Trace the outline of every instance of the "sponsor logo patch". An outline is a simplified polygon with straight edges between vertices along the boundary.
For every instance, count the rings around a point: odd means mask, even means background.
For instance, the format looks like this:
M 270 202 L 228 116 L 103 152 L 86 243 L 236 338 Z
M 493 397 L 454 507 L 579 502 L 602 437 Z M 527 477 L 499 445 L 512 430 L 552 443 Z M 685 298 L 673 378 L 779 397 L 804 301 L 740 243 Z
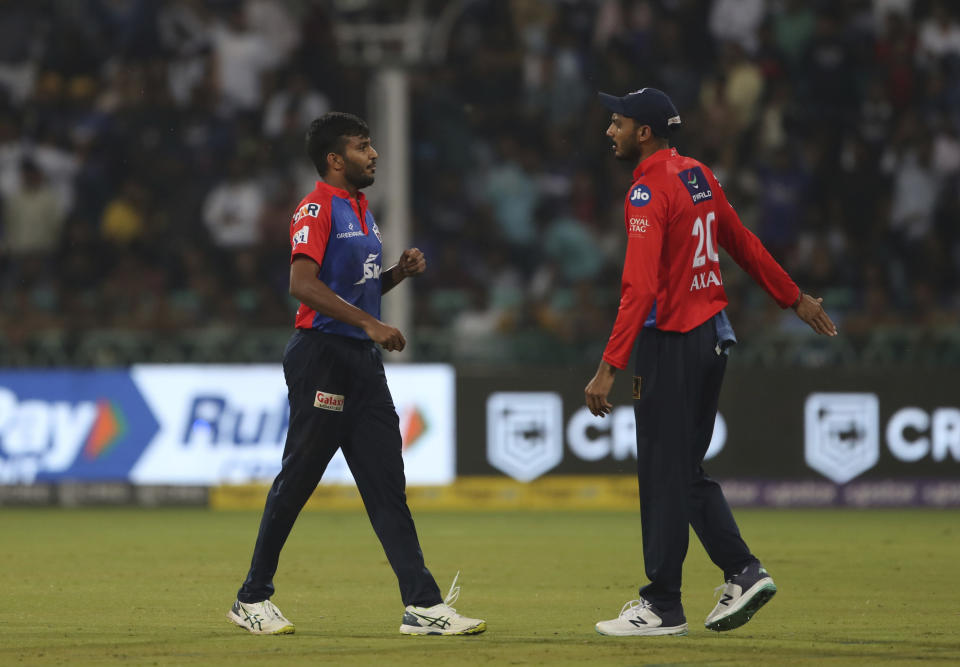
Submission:
M 321 391 L 317 391 L 315 396 L 314 407 L 331 411 L 342 412 L 344 407 L 345 399 L 344 395 L 329 393 Z
M 638 235 L 646 232 L 650 225 L 649 220 L 645 217 L 630 217 L 628 221 L 628 234 L 633 235 Z
M 636 400 L 640 399 L 641 395 L 642 385 L 642 376 L 633 376 L 633 384 L 632 399 Z
M 293 221 L 295 223 L 305 216 L 317 218 L 321 209 L 321 204 L 312 202 L 301 206 L 294 215 Z
M 309 235 L 309 226 L 304 226 L 293 235 L 292 240 L 292 244 L 293 248 L 301 244 L 307 244 Z
M 368 280 L 376 280 L 380 279 L 381 273 L 381 267 L 377 260 L 379 253 L 370 253 L 364 263 L 363 268 L 363 276 L 361 279 L 354 283 L 354 285 L 362 285 Z
M 712 191 L 707 180 L 700 167 L 692 167 L 692 168 L 679 172 L 678 176 L 690 195 L 694 205 L 712 199 Z
M 339 239 L 350 238 L 360 236 L 364 236 L 364 232 L 357 230 L 353 231 L 336 233 L 336 238 Z
M 382 239 L 380 231 L 378 227 L 375 222 L 371 222 L 371 226 L 373 231 L 377 238 L 381 243 L 382 245 Z
M 637 184 L 632 189 L 629 195 L 629 202 L 632 207 L 641 207 L 647 205 L 652 199 L 650 188 L 643 184 Z

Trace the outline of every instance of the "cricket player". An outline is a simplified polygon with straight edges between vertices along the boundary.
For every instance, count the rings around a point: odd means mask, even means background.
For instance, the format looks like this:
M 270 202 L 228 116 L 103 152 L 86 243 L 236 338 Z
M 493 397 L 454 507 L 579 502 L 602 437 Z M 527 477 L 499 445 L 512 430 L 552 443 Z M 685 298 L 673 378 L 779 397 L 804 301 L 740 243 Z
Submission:
M 592 414 L 603 417 L 613 409 L 608 399 L 617 371 L 625 368 L 636 340 L 637 344 L 633 385 L 644 564 L 649 583 L 639 590 L 639 598 L 626 603 L 617 618 L 596 623 L 596 631 L 609 636 L 685 635 L 688 628 L 681 601 L 681 573 L 688 546 L 688 526 L 692 526 L 712 561 L 723 571 L 725 581 L 719 601 L 704 623 L 709 630 L 730 630 L 745 624 L 777 591 L 772 578 L 744 542 L 720 486 L 703 471 L 702 462 L 712 436 L 728 349 L 736 340 L 724 310 L 727 303 L 717 249 L 721 247 L 783 308 L 790 308 L 818 334 L 833 336 L 838 332 L 817 298 L 804 294 L 740 220 L 710 169 L 696 160 L 680 155 L 667 141 L 682 120 L 668 95 L 654 88 L 642 88 L 621 97 L 600 93 L 602 104 L 613 113 L 606 134 L 612 141 L 616 158 L 636 164 L 633 183 L 624 202 L 625 227 L 628 238 L 618 313 L 598 370 L 585 389 L 586 403 Z
M 406 278 L 423 273 L 427 265 L 422 252 L 415 248 L 404 250 L 398 264 L 382 271 L 381 234 L 360 190 L 374 182 L 378 153 L 371 144 L 368 125 L 355 115 L 333 112 L 311 122 L 306 139 L 307 151 L 322 178 L 293 215 L 290 227 L 291 252 L 290 293 L 300 300 L 295 331 L 285 349 L 283 363 L 291 414 L 280 472 L 269 491 L 249 572 L 227 617 L 230 621 L 254 634 L 292 634 L 295 627 L 270 600 L 280 552 L 299 514 L 338 448 L 343 451 L 374 529 L 398 580 L 404 610 L 399 632 L 406 634 L 453 635 L 478 634 L 487 628 L 484 620 L 464 617 L 451 606 L 460 592 L 455 580 L 445 600 L 425 563 L 406 498 L 399 421 L 386 380 L 379 344 L 388 351 L 402 350 L 406 343 L 401 331 L 379 320 L 381 296 Z

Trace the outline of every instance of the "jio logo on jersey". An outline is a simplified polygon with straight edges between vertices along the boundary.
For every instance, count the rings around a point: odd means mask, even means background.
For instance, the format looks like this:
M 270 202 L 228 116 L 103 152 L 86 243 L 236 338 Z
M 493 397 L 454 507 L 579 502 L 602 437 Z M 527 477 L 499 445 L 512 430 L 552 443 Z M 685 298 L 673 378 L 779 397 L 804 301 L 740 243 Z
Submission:
M 649 203 L 652 197 L 650 189 L 645 184 L 638 184 L 634 186 L 629 195 L 629 202 L 631 206 L 638 207 L 642 207 Z

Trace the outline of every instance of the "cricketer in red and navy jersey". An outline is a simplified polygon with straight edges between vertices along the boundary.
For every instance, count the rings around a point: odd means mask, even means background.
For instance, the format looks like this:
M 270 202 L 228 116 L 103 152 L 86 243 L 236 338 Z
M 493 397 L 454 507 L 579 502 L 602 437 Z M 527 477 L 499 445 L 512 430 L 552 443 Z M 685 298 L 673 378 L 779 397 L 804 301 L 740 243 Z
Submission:
M 309 257 L 321 268 L 316 276 L 343 300 L 376 318 L 380 319 L 382 246 L 380 233 L 363 192 L 353 199 L 347 191 L 318 180 L 315 190 L 302 200 L 290 223 L 291 263 L 300 255 Z M 360 328 L 314 310 L 302 302 L 296 314 L 296 327 L 368 340 L 369 336 Z
M 675 148 L 662 148 L 641 161 L 634 171 L 634 182 L 624 201 L 625 227 L 628 239 L 619 311 L 602 359 L 618 369 L 625 368 L 637 335 L 655 304 L 655 328 L 683 333 L 693 329 L 720 312 L 727 304 L 717 249 L 723 247 L 784 309 L 797 302 L 800 290 L 754 235 L 744 227 L 710 169 L 696 160 L 680 155 Z

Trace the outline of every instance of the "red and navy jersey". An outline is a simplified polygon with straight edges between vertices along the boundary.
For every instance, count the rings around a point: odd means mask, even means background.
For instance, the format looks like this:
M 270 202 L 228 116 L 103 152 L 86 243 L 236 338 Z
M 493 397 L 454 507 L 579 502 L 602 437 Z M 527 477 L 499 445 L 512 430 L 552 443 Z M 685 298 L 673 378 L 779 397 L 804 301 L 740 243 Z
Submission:
M 727 304 L 717 249 L 721 247 L 784 308 L 793 304 L 799 295 L 799 288 L 767 251 L 754 234 L 744 227 L 710 169 L 696 160 L 679 155 L 675 148 L 666 148 L 658 151 L 641 162 L 634 171 L 634 182 L 624 202 L 625 225 L 628 238 L 619 310 L 603 359 L 616 368 L 625 369 L 636 336 L 654 305 L 656 329 L 687 333 L 722 310 Z
M 361 192 L 356 200 L 346 191 L 318 180 L 315 190 L 302 200 L 290 222 L 291 262 L 300 254 L 313 259 L 320 267 L 317 277 L 344 300 L 376 318 L 380 319 L 382 239 L 372 214 L 367 210 L 367 200 Z M 307 329 L 312 328 L 321 331 L 366 340 L 370 339 L 363 330 L 317 312 L 301 303 L 297 312 L 295 327 Z

